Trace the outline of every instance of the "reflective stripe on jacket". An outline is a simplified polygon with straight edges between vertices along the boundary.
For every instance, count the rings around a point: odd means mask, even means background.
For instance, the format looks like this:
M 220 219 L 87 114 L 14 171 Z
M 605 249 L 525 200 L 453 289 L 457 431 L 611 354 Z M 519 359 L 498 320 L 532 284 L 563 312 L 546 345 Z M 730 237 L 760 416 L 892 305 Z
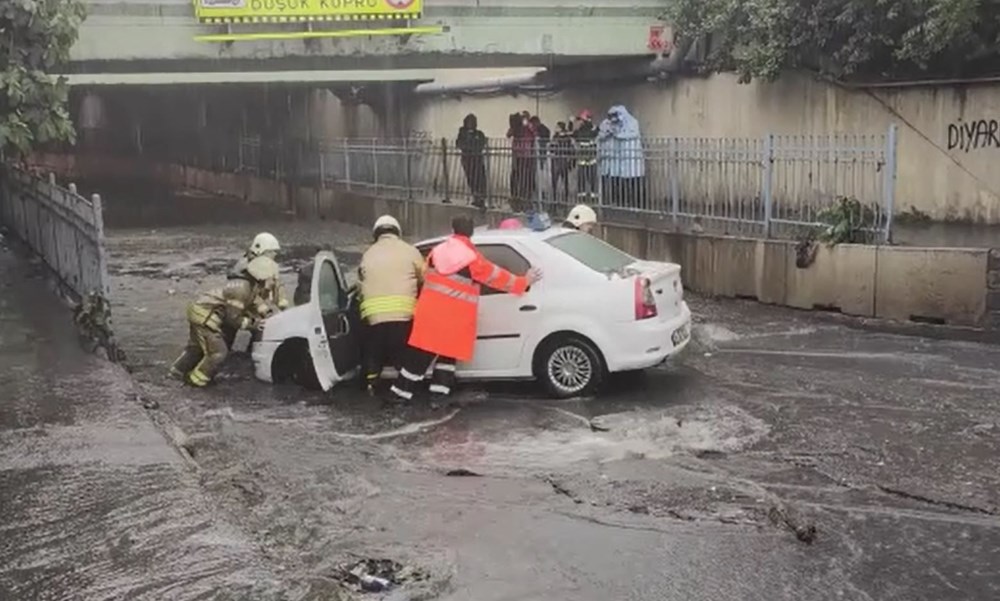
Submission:
M 578 164 L 585 166 L 593 165 L 597 164 L 597 144 L 596 140 L 581 140 L 578 144 L 579 153 L 578 158 Z
M 465 236 L 454 235 L 433 249 L 429 257 L 430 267 L 425 276 L 424 285 L 416 304 L 409 344 L 414 347 L 434 354 L 466 362 L 472 359 L 477 333 L 477 316 L 480 284 L 499 290 L 519 295 L 524 293 L 528 285 L 526 277 L 516 276 L 487 260 Z
M 393 234 L 384 234 L 364 253 L 359 269 L 360 290 L 362 299 L 360 306 L 361 317 L 371 325 L 386 322 L 411 320 L 415 308 L 418 286 L 423 277 L 424 261 L 419 251 L 414 247 Z

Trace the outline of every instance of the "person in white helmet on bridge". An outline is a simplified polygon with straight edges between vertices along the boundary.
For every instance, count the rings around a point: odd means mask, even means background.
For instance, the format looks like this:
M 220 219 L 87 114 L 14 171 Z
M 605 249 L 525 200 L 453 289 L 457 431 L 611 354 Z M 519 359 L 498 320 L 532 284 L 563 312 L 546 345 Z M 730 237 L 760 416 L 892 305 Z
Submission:
M 371 395 L 385 364 L 390 361 L 397 369 L 403 352 L 407 347 L 418 290 L 423 280 L 425 262 L 419 251 L 401 238 L 401 225 L 392 215 L 383 215 L 376 220 L 372 229 L 374 242 L 363 254 L 359 268 L 360 311 L 362 319 L 366 325 L 363 341 L 364 384 Z
M 571 210 L 563 224 L 563 227 L 575 229 L 585 233 L 593 235 L 597 224 L 597 214 L 592 208 L 585 204 L 579 204 Z

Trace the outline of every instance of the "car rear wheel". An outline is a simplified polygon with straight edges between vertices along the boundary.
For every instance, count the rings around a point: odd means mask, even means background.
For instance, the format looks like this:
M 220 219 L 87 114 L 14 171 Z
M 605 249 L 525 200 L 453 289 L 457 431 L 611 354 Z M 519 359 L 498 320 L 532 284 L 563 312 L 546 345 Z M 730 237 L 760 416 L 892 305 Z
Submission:
M 560 335 L 545 343 L 537 356 L 535 370 L 536 376 L 552 397 L 565 398 L 590 394 L 600 385 L 604 374 L 603 362 L 597 349 L 588 341 L 578 336 L 568 335 Z

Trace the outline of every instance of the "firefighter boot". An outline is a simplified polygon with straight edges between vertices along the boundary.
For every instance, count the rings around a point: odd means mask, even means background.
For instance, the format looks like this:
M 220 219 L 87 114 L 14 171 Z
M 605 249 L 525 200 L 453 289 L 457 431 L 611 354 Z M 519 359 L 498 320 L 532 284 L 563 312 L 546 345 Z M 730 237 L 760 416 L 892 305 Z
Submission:
M 203 358 L 187 375 L 187 382 L 198 387 L 203 387 L 209 384 L 220 369 L 228 354 L 228 348 L 222 333 L 203 326 L 195 326 L 199 344 L 203 353 Z
M 189 334 L 189 340 L 184 350 L 171 366 L 169 370 L 169 375 L 174 378 L 183 381 L 186 379 L 186 375 L 203 359 L 204 355 L 195 327 L 191 324 Z

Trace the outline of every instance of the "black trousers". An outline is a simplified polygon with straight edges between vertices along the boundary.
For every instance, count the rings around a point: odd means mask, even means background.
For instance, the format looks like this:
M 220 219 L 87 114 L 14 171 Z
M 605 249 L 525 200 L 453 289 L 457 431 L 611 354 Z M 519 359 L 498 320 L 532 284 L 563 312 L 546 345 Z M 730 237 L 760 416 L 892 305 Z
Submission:
M 469 188 L 472 193 L 475 205 L 479 206 L 485 204 L 486 192 L 486 184 L 487 184 L 484 159 L 481 155 L 471 155 L 467 156 L 463 155 L 461 161 Z
M 363 353 L 364 385 L 370 386 L 377 382 L 384 367 L 388 364 L 400 369 L 408 348 L 407 343 L 412 325 L 412 320 L 385 322 L 372 325 L 366 325 L 364 334 Z
M 399 399 L 410 401 L 423 383 L 427 370 L 433 362 L 434 368 L 429 389 L 432 395 L 445 396 L 450 395 L 455 384 L 456 363 L 455 359 L 432 354 L 423 350 L 410 347 L 398 376 L 391 390 Z
M 577 196 L 585 200 L 589 198 L 597 199 L 597 164 L 579 164 L 577 171 Z
M 570 165 L 563 163 L 557 163 L 554 159 L 551 174 L 553 201 L 558 203 L 559 195 L 558 191 L 560 180 L 563 185 L 564 197 L 568 203 L 569 199 L 569 181 Z

